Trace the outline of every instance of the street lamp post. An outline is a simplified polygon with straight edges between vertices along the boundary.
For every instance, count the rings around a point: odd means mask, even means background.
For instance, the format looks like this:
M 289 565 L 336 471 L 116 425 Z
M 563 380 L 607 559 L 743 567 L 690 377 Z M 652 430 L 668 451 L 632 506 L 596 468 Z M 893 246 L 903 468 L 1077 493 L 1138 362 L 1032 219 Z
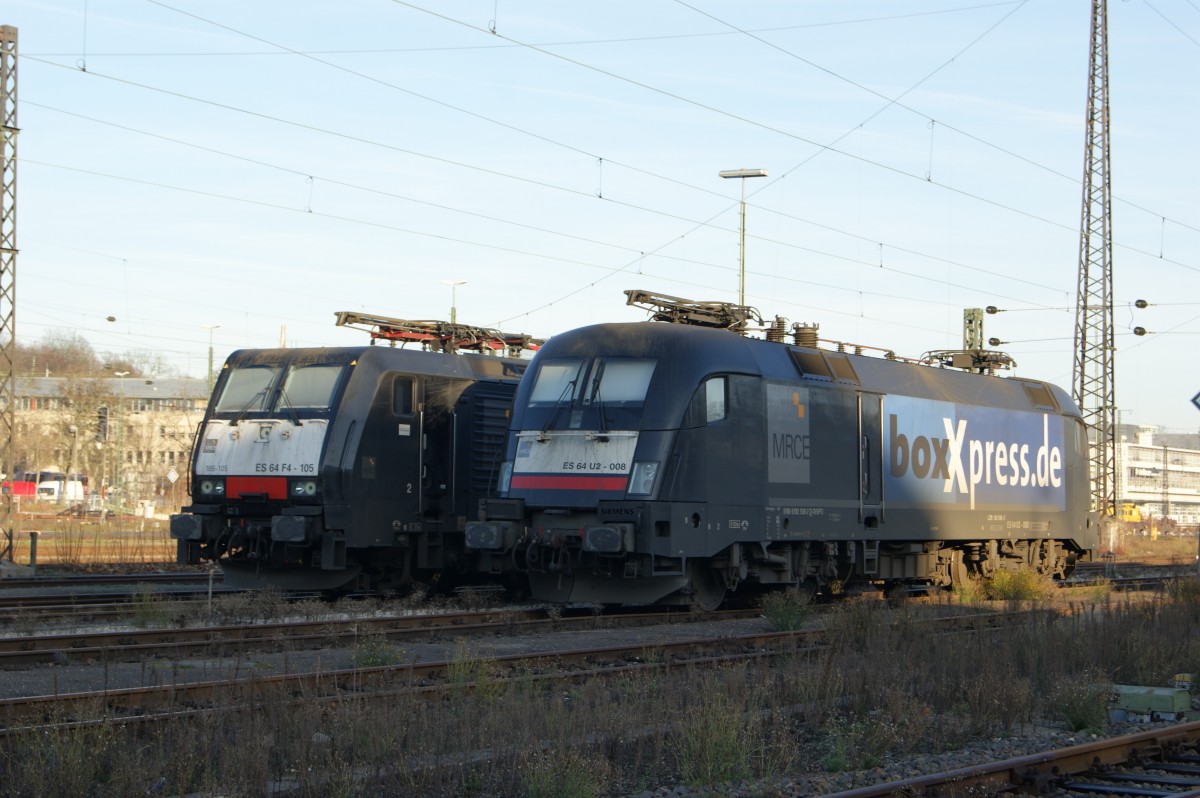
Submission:
M 467 280 L 443 280 L 442 282 L 450 286 L 452 290 L 452 302 L 450 312 L 450 324 L 456 324 L 456 290 L 458 286 L 466 284 Z
M 117 407 L 121 410 L 118 414 L 116 462 L 114 470 L 114 501 L 123 504 L 123 487 L 122 483 L 123 463 L 123 440 L 125 421 L 128 411 L 124 388 L 124 377 L 129 375 L 130 371 L 113 371 L 114 375 L 119 378 L 119 395 L 117 399 Z
M 222 325 L 213 323 L 203 326 L 209 330 L 207 382 L 207 391 L 211 395 L 213 387 L 213 331 Z
M 728 170 L 719 172 L 720 177 L 730 179 L 736 178 L 741 180 L 740 219 L 739 244 L 739 281 L 738 304 L 744 306 L 745 302 L 745 178 L 766 177 L 769 173 L 764 169 L 744 169 Z

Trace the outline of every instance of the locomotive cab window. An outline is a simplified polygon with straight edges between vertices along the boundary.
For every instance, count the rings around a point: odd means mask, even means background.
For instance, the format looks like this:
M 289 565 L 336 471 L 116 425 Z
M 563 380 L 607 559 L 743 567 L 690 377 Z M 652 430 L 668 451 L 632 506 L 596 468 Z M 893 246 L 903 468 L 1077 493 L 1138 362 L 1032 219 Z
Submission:
M 640 429 L 643 406 L 656 365 L 656 360 L 618 357 L 593 359 L 567 358 L 546 361 L 540 365 L 529 395 L 525 422 L 530 428 L 584 430 Z
M 579 377 L 583 367 L 583 359 L 562 359 L 548 361 L 542 364 L 538 372 L 529 400 L 530 407 L 564 404 L 570 403 L 578 391 Z
M 722 420 L 726 417 L 727 409 L 727 380 L 724 376 L 710 378 L 704 382 L 705 404 L 705 418 L 707 424 Z
M 279 399 L 280 408 L 325 410 L 331 406 L 343 367 L 336 365 L 308 365 L 292 367 L 288 372 Z
M 414 395 L 415 379 L 410 376 L 399 376 L 394 379 L 393 386 L 393 411 L 395 415 L 403 416 L 412 415 L 414 406 Z
M 695 391 L 687 407 L 682 425 L 685 428 L 695 428 L 723 420 L 728 416 L 728 378 L 724 376 L 713 376 L 703 381 Z
M 601 402 L 606 404 L 639 403 L 643 402 L 655 367 L 655 360 L 632 360 L 598 359 L 593 367 L 585 403 Z
M 270 389 L 280 371 L 278 367 L 257 366 L 230 369 L 220 396 L 215 403 L 214 413 L 245 413 L 262 412 L 267 409 Z

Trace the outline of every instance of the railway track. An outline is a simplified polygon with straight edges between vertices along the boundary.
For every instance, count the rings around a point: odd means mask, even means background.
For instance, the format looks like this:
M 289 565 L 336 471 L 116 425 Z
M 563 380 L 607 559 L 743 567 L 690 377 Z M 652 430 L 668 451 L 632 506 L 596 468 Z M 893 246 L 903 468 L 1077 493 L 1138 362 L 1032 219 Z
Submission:
M 198 571 L 85 574 L 58 574 L 38 576 L 6 577 L 0 580 L 0 590 L 38 589 L 45 588 L 84 588 L 96 586 L 137 584 L 142 585 L 206 584 L 211 581 L 215 584 L 223 584 L 223 576 L 221 571 Z
M 494 685 L 510 682 L 558 696 L 568 683 L 643 677 L 757 661 L 806 655 L 824 645 L 823 632 L 812 630 L 800 632 L 762 632 L 714 637 L 699 635 L 658 643 L 556 648 L 551 650 L 488 655 L 471 663 L 464 678 L 464 663 L 455 657 L 385 666 L 249 676 L 241 679 L 200 681 L 0 701 L 0 740 L 31 733 L 43 735 L 100 723 L 141 730 L 265 704 L 341 704 L 348 701 L 371 704 L 407 694 L 441 704 L 451 696 L 474 688 L 475 678 Z M 1199 722 L 1028 756 L 839 793 L 836 798 L 888 796 L 998 795 L 1015 792 L 1066 795 L 1093 794 L 1200 797 Z M 989 630 L 1029 614 L 1013 613 L 995 617 L 951 618 L 929 623 L 929 633 Z M 442 628 L 461 628 L 471 614 L 422 621 L 432 635 Z M 460 766 L 485 753 L 446 751 L 436 767 L 455 761 Z M 547 618 L 554 623 L 596 624 L 597 618 L 580 617 L 576 619 Z M 645 734 L 672 733 L 665 727 Z M 656 613 L 632 621 L 650 622 Z M 530 611 L 529 618 L 537 621 L 538 611 Z
M 622 628 L 686 622 L 700 618 L 717 621 L 758 617 L 762 612 L 755 608 L 733 608 L 702 615 L 672 611 L 611 611 L 602 615 L 583 608 L 566 611 L 546 608 L 501 607 L 477 611 L 394 614 L 378 617 L 334 618 L 241 624 L 180 626 L 171 628 L 83 630 L 53 634 L 30 634 L 0 637 L 0 667 L 25 667 L 43 664 L 102 661 L 107 662 L 134 661 L 150 657 L 186 657 L 209 653 L 225 656 L 247 651 L 300 650 L 351 644 L 367 635 L 397 643 L 440 636 L 582 628 Z M 128 603 L 105 603 L 109 595 L 84 596 L 80 609 L 86 614 L 102 611 L 129 617 Z M 204 597 L 189 593 L 190 601 L 177 601 L 176 613 L 188 611 L 188 605 Z M 1005 617 L 1003 612 L 989 617 Z
M 587 614 L 575 618 L 547 617 L 544 610 L 529 610 L 519 618 L 483 613 L 401 619 L 379 619 L 374 632 L 395 640 L 424 636 L 449 641 L 467 636 L 503 632 L 510 638 L 535 629 L 553 631 L 538 642 L 521 644 L 519 652 L 505 654 L 504 647 L 475 656 L 475 664 L 504 679 L 523 679 L 534 673 L 543 679 L 595 678 L 669 667 L 725 664 L 789 656 L 826 644 L 825 630 L 733 633 L 726 628 L 687 636 L 688 620 L 713 620 L 712 615 L 669 613 L 632 614 L 598 618 Z M 256 696 L 278 691 L 312 700 L 390 690 L 417 691 L 432 694 L 447 688 L 447 675 L 461 662 L 446 657 L 413 659 L 390 665 L 276 673 L 252 672 L 225 679 L 186 681 L 187 669 L 172 669 L 172 681 L 148 686 L 47 694 L 0 699 L 0 722 L 9 728 L 49 718 L 172 718 L 182 708 L 237 708 Z M 1037 613 L 1009 612 L 931 618 L 916 622 L 931 633 L 980 632 L 1029 621 Z M 632 643 L 571 647 L 568 632 L 616 629 L 674 623 L 674 636 L 648 642 L 644 637 Z M 727 611 L 715 614 L 720 621 L 755 617 L 756 611 Z M 252 628 L 243 642 L 227 642 L 232 647 L 261 645 L 263 638 L 254 637 Z M 145 655 L 147 650 L 131 640 L 120 651 Z M 195 641 L 195 646 L 220 649 L 226 640 Z M 27 654 L 32 658 L 55 656 L 53 648 Z M 329 631 L 315 631 L 313 639 L 328 641 Z M 358 621 L 360 635 L 373 633 Z M 278 643 L 280 629 L 267 636 Z M 64 656 L 74 656 L 70 650 L 56 649 Z M 166 642 L 169 649 L 182 643 Z
M 210 580 L 210 573 L 157 573 L 153 574 L 111 574 L 12 580 L 0 580 L 0 629 L 53 623 L 65 625 L 99 622 L 111 623 L 128 619 L 136 606 L 149 601 L 173 602 L 172 611 L 183 619 L 202 610 L 189 609 L 189 603 L 215 596 L 247 592 L 224 586 L 219 573 Z M 1177 565 L 1141 566 L 1159 574 L 1106 578 L 1098 576 L 1076 578 L 1058 585 L 1064 591 L 1100 586 L 1116 591 L 1134 592 L 1161 589 L 1168 580 L 1193 577 L 1192 572 L 1181 572 Z M 290 601 L 322 598 L 318 593 L 293 593 L 285 597 Z M 132 586 L 126 590 L 114 589 L 123 585 Z M 928 591 L 920 590 L 912 594 L 923 595 Z
M 1200 796 L 1200 722 L 1190 722 L 1001 761 L 836 793 L 826 798 L 881 798 L 888 796 L 1000 795 L 1005 794 L 1147 796 L 1189 798 Z
M 155 601 L 183 601 L 215 595 L 242 592 L 225 586 L 219 575 L 212 579 L 206 574 L 156 574 L 148 579 L 141 575 L 91 575 L 86 579 L 56 577 L 43 580 L 28 579 L 0 581 L 0 627 L 26 625 L 31 623 L 101 621 L 110 621 L 128 616 L 133 605 L 138 602 Z
M 303 701 L 327 700 L 374 695 L 381 697 L 399 691 L 436 695 L 452 687 L 448 675 L 463 664 L 452 657 L 377 666 L 266 674 L 255 672 L 229 679 L 182 681 L 131 688 L 116 688 L 0 699 L 0 738 L 31 724 L 45 730 L 48 719 L 65 726 L 100 719 L 147 724 L 178 719 L 181 711 L 237 709 L 268 695 L 291 695 Z M 692 637 L 660 642 L 578 648 L 550 644 L 545 650 L 483 655 L 477 662 L 506 678 L 523 679 L 537 673 L 541 679 L 583 679 L 643 669 L 734 658 L 761 657 L 783 642 L 796 640 L 799 633 L 765 633 L 723 636 L 719 639 Z M 471 624 L 439 621 L 435 618 L 415 621 L 408 634 L 461 636 L 509 628 L 510 621 Z M 544 611 L 530 610 L 520 623 L 530 626 L 563 623 L 584 628 L 597 624 L 594 617 L 567 619 L 544 616 Z M 626 627 L 679 620 L 684 617 L 676 613 L 619 616 L 619 624 Z M 730 614 L 745 618 L 745 610 Z
M 351 644 L 367 636 L 398 643 L 420 639 L 494 633 L 518 633 L 548 629 L 595 628 L 621 628 L 687 622 L 690 616 L 675 612 L 629 613 L 598 618 L 589 613 L 564 616 L 544 608 L 532 608 L 350 619 L 211 626 L 177 629 L 128 630 L 0 638 L 0 667 L 24 667 L 41 664 L 63 664 L 74 661 L 135 661 L 148 657 L 188 657 L 206 653 L 226 656 L 241 652 L 277 649 L 300 650 Z M 757 610 L 727 610 L 704 617 L 718 621 L 757 617 Z
M 741 664 L 758 661 L 756 680 L 789 666 L 789 658 L 810 662 L 810 655 L 829 650 L 821 632 L 783 633 L 756 631 L 735 634 L 682 623 L 703 618 L 697 614 L 674 614 L 670 619 L 676 630 L 671 636 L 656 629 L 638 639 L 604 646 L 618 636 L 603 634 L 607 623 L 616 628 L 621 621 L 589 613 L 565 618 L 543 615 L 543 642 L 530 642 L 538 623 L 522 628 L 511 611 L 492 611 L 497 624 L 486 624 L 486 613 L 460 613 L 442 618 L 425 616 L 410 622 L 429 626 L 414 633 L 360 630 L 360 637 L 407 643 L 400 662 L 369 667 L 338 668 L 332 659 L 321 661 L 328 667 L 310 668 L 300 656 L 292 658 L 292 670 L 268 670 L 263 657 L 237 655 L 238 678 L 204 678 L 203 661 L 221 648 L 142 658 L 145 662 L 178 655 L 138 686 L 72 692 L 60 689 L 0 703 L 0 736 L 15 744 L 35 732 L 44 740 L 75 729 L 124 729 L 139 738 L 177 721 L 199 729 L 270 711 L 286 718 L 303 712 L 322 717 L 343 713 L 355 716 L 379 706 L 403 707 L 402 716 L 420 715 L 429 698 L 438 707 L 489 707 L 487 692 L 551 704 L 593 692 L 620 694 L 634 681 L 660 683 L 709 670 L 738 672 Z M 925 611 L 940 606 L 919 606 L 910 632 L 932 638 L 957 631 L 983 636 L 1034 617 L 1028 612 L 979 616 L 966 620 L 934 622 L 924 618 Z M 439 749 L 436 764 L 416 759 L 401 766 L 406 771 L 417 767 L 489 767 L 487 756 L 523 756 L 518 749 L 501 752 L 472 740 Z M 658 720 L 617 733 L 634 749 L 642 740 L 676 734 L 673 720 Z M 952 787 L 878 793 L 913 795 L 985 794 L 955 782 Z M 1071 770 L 1081 786 L 1094 776 L 1116 771 L 1101 758 L 1095 761 L 1108 769 L 1085 775 Z M 428 646 L 406 646 L 420 637 L 441 644 L 441 656 L 430 656 Z M 463 696 L 477 689 L 484 691 L 477 706 Z M 803 705 L 780 706 L 779 712 L 803 714 Z M 475 636 L 502 631 L 495 642 L 477 640 Z M 465 657 L 455 653 L 455 644 L 465 638 Z M 38 667 L 34 672 L 55 673 L 71 669 Z M 647 613 L 645 622 L 662 622 L 662 615 Z M 1140 778 L 1136 758 L 1128 777 Z M 845 635 L 845 624 L 829 627 Z M 436 782 L 440 773 L 422 777 Z M 1025 778 L 1039 775 L 1027 768 Z M 949 646 L 960 647 L 957 636 Z

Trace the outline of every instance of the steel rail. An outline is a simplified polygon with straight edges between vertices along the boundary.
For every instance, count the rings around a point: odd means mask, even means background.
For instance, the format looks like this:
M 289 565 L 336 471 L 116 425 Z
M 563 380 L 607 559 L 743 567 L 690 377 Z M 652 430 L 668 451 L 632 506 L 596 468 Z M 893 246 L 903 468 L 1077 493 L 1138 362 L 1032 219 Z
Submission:
M 1200 740 L 1200 721 L 1196 721 L 1004 760 L 1000 761 L 835 793 L 825 798 L 882 798 L 886 796 L 919 796 L 986 795 L 1018 790 L 1043 794 L 1057 788 L 1072 789 L 1070 778 L 1094 771 L 1161 756 L 1163 752 L 1194 745 Z M 1200 796 L 1200 789 L 1181 793 L 1164 792 L 1160 794 L 1184 797 Z
M 757 612 L 734 610 L 703 616 L 685 616 L 678 613 L 660 612 L 603 616 L 583 615 L 562 617 L 544 608 L 531 608 L 351 619 L 338 619 L 166 629 L 104 631 L 0 638 L 0 666 L 59 663 L 75 659 L 113 661 L 213 651 L 224 653 L 285 646 L 292 651 L 352 641 L 366 635 L 408 640 L 449 634 L 494 633 L 519 628 L 588 626 L 600 629 L 755 617 Z
M 0 577 L 0 590 L 57 587 L 80 587 L 94 585 L 125 584 L 173 584 L 207 583 L 211 574 L 207 570 L 170 572 L 155 571 L 142 573 L 58 574 L 40 576 Z M 213 571 L 211 577 L 215 584 L 223 584 L 223 574 L 219 571 Z
M 0 699 L 0 720 L 12 730 L 14 722 L 36 719 L 91 719 L 99 715 L 122 722 L 136 713 L 167 708 L 242 707 L 271 695 L 301 695 L 307 700 L 326 699 L 347 694 L 361 696 L 370 691 L 396 689 L 399 681 L 404 692 L 440 692 L 458 663 L 453 660 L 434 661 L 290 674 L 258 675 L 245 679 L 180 682 L 164 685 L 6 699 Z M 725 637 L 720 639 L 700 638 L 677 641 L 512 654 L 480 658 L 490 664 L 522 675 L 514 678 L 594 678 L 605 673 L 627 672 L 632 669 L 661 668 L 759 658 L 793 653 L 806 637 L 817 633 L 774 632 Z M 615 669 L 602 664 L 617 662 Z M 770 648 L 784 642 L 784 648 Z
M 194 707 L 232 697 L 239 702 L 265 689 L 277 688 L 301 693 L 310 698 L 327 695 L 330 688 L 355 692 L 387 686 L 397 680 L 444 680 L 454 663 L 447 661 L 418 662 L 315 672 L 250 676 L 246 678 L 174 683 L 152 686 L 0 699 L 0 721 L 11 726 L 14 721 L 101 712 L 121 715 L 153 707 Z M 615 646 L 578 649 L 555 649 L 507 655 L 480 655 L 478 659 L 494 667 L 509 667 L 525 673 L 538 668 L 561 669 L 564 664 L 589 665 L 599 662 L 657 662 L 669 665 L 700 656 L 745 659 L 766 656 L 789 655 L 802 648 L 809 649 L 825 644 L 825 630 L 762 632 L 662 642 L 640 642 Z M 1028 621 L 1029 613 L 1010 613 L 998 615 L 953 616 L 920 621 L 942 631 L 991 629 L 1000 624 Z M 594 623 L 590 616 L 580 622 Z M 548 623 L 562 623 L 561 618 Z

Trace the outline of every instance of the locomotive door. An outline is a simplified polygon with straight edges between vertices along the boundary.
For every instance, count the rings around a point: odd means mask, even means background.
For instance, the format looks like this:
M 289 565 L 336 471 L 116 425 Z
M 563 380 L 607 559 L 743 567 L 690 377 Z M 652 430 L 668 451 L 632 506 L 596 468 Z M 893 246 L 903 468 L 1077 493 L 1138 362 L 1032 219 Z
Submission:
M 361 438 L 359 456 L 359 479 L 355 480 L 363 501 L 364 523 L 361 530 L 363 537 L 357 545 L 380 545 L 392 542 L 396 532 L 419 530 L 413 525 L 421 520 L 421 503 L 422 433 L 420 397 L 421 381 L 412 375 L 389 373 L 382 378 Z
M 860 519 L 871 528 L 883 520 L 883 452 L 882 429 L 882 395 L 859 392 L 859 467 Z
M 457 408 L 463 393 L 471 384 L 470 380 L 430 377 L 424 380 L 422 411 L 422 427 L 425 448 L 421 476 L 421 512 L 426 520 L 445 520 L 454 510 L 456 490 L 454 464 L 457 430 Z

